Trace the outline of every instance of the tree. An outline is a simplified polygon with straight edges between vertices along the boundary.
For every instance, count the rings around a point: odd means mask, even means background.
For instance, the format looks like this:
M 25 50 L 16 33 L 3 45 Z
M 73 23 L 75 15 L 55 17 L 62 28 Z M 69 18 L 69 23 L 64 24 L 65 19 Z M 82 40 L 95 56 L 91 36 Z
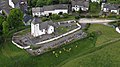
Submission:
M 2 30 L 4 34 L 4 35 L 8 35 L 7 34 L 9 31 L 9 26 L 8 22 L 4 21 L 2 24 L 3 28 L 3 30 Z
M 52 4 L 59 4 L 59 0 L 52 0 Z
M 68 4 L 69 2 L 69 0 L 59 0 L 59 3 L 62 4 Z
M 51 0 L 47 0 L 47 4 L 46 2 L 47 5 L 51 5 L 53 1 Z
M 30 6 L 35 7 L 37 2 L 37 0 L 31 0 L 31 2 Z
M 46 2 L 43 0 L 39 0 L 36 2 L 36 6 L 41 7 L 44 5 L 46 5 Z
M 100 9 L 100 5 L 96 2 L 94 2 L 92 3 L 91 1 L 90 6 L 90 13 L 95 14 L 95 13 L 98 14 L 99 13 L 101 8 Z
M 2 29 L 2 24 L 4 21 L 5 20 L 3 16 L 0 16 L 0 34 Z
M 7 20 L 7 21 L 9 24 L 11 29 L 13 29 L 17 28 L 24 23 L 22 22 L 23 18 L 23 13 L 19 10 L 21 9 L 15 9 L 17 8 L 13 9 L 10 11 L 9 17 L 8 15 Z

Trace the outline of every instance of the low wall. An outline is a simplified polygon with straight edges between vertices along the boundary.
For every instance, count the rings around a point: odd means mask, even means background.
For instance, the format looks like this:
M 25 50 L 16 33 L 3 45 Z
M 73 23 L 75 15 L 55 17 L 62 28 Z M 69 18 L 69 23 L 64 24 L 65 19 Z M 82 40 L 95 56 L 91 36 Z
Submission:
M 117 27 L 116 26 L 116 30 L 119 34 L 120 33 L 120 29 Z
M 73 30 L 66 33 L 54 38 L 44 41 L 37 43 L 35 44 L 39 45 L 37 44 L 42 44 L 56 40 L 60 38 L 68 35 L 82 28 L 81 27 L 79 24 L 79 27 Z
M 23 47 L 13 41 L 12 42 L 13 44 L 22 49 L 27 49 L 31 47 L 29 46 Z

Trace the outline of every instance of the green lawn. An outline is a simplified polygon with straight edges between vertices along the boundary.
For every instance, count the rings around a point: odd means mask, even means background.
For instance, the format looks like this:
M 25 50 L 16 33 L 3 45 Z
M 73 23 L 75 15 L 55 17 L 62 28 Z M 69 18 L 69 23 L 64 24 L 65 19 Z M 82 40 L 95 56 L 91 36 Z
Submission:
M 89 29 L 88 32 L 92 32 L 95 31 L 100 32 L 100 36 L 98 37 L 96 42 L 96 46 L 100 46 L 102 44 L 111 40 L 113 40 L 120 37 L 120 34 L 115 31 L 115 28 L 108 27 L 103 25 L 97 24 L 92 24 Z
M 56 27 L 56 32 L 57 30 L 59 34 L 63 34 L 69 31 L 71 29 L 64 27 L 66 26 L 61 26 L 57 28 Z
M 67 59 L 69 59 L 79 54 L 81 54 L 85 52 L 83 51 L 87 51 L 91 48 L 94 47 L 94 46 L 96 39 L 92 40 L 86 39 L 82 39 L 84 40 L 80 40 L 73 42 L 75 43 L 71 43 L 65 46 L 61 47 L 58 49 L 54 50 L 56 54 L 57 52 L 58 56 L 58 57 L 55 56 L 52 51 L 36 57 L 32 56 L 31 56 L 26 52 L 23 50 L 21 50 L 8 41 L 7 43 L 4 43 L 4 47 L 0 49 L 1 50 L 0 53 L 0 66 L 3 67 L 57 67 L 55 66 L 62 62 L 66 60 Z M 61 53 L 58 52 L 62 51 L 61 52 Z M 68 50 L 71 49 L 70 51 Z
M 108 42 L 112 40 L 114 40 L 118 38 L 120 38 L 120 34 L 117 33 L 113 28 L 98 24 L 95 24 L 91 25 L 88 31 L 88 32 L 99 31 L 100 33 L 100 34 L 97 38 L 96 43 L 95 45 L 100 47 L 94 47 L 90 50 L 89 50 L 88 54 L 87 54 L 83 56 L 79 56 L 73 59 L 66 61 L 68 62 L 62 63 L 63 65 L 60 64 L 60 65 L 57 66 L 62 67 L 60 66 L 65 67 L 119 67 L 120 65 L 120 58 L 119 56 L 120 52 L 120 48 L 119 50 L 120 46 L 120 41 L 117 41 L 117 42 L 104 45 L 100 45 L 106 42 Z
M 120 41 L 117 42 L 112 44 L 111 44 L 106 47 L 105 47 L 102 49 L 89 54 L 81 57 L 75 58 L 75 59 L 68 62 L 61 67 L 119 67 L 120 65 Z
M 18 35 L 22 36 L 27 34 L 31 32 L 30 29 L 31 28 L 26 28 L 28 29 L 23 30 L 16 34 L 17 35 Z

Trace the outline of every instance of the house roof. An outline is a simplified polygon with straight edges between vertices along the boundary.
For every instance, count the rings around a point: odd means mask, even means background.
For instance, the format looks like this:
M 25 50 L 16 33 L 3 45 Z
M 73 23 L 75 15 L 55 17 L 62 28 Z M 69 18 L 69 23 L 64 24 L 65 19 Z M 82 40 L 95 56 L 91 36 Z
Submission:
M 32 11 L 33 13 L 40 12 L 40 7 L 34 7 L 36 8 L 32 8 Z
M 35 24 L 39 24 L 39 26 L 40 30 L 44 29 L 48 29 L 49 26 L 55 26 L 55 22 L 54 24 L 52 20 L 44 22 L 42 22 L 40 18 L 36 17 L 35 17 L 31 23 Z
M 26 23 L 30 20 L 34 19 L 30 16 L 26 14 L 25 13 L 23 21 Z
M 39 24 L 43 22 L 42 21 L 40 18 L 37 17 L 33 18 L 33 19 L 31 23 L 35 24 Z
M 0 9 L 2 10 L 8 15 L 11 9 L 12 9 L 9 5 L 9 0 L 0 0 Z M 28 9 L 26 7 L 27 5 L 22 6 L 24 5 L 20 6 L 20 2 L 27 2 L 27 0 L 12 0 L 15 5 L 16 8 L 19 8 L 20 7 L 23 12 L 24 9 Z
M 25 2 L 24 4 L 20 4 L 20 9 L 24 12 L 22 13 L 27 13 L 27 4 Z
M 118 10 L 120 8 L 120 4 L 104 4 L 103 8 L 108 8 L 110 10 Z
M 8 0 L 0 0 L 0 9 L 2 10 L 8 15 L 11 9 L 11 6 L 10 8 Z
M 18 0 L 12 0 L 13 3 L 16 4 L 20 1 Z
M 79 0 L 72 0 L 72 7 L 75 7 L 75 5 L 79 5 L 80 6 L 89 8 L 89 1 Z
M 49 11 L 59 9 L 68 9 L 68 4 L 59 4 L 55 5 L 51 5 L 47 6 L 39 7 L 32 8 L 32 12 L 34 13 L 39 12 Z
M 45 6 L 43 6 L 44 11 L 49 11 L 57 9 L 68 9 L 68 4 L 59 4 L 55 5 Z
M 53 21 L 48 21 L 41 23 L 39 26 L 40 30 L 44 29 L 48 29 L 50 25 L 51 26 L 55 26 L 54 25 Z
M 105 3 L 107 2 L 107 0 L 103 0 L 100 2 Z

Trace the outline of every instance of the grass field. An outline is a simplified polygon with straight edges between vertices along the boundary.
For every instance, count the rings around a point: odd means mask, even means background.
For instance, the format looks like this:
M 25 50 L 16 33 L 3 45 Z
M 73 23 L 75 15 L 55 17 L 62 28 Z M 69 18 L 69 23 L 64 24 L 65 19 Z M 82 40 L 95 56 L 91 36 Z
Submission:
M 56 32 L 57 30 L 59 34 L 63 34 L 68 32 L 70 29 L 71 28 L 66 28 L 65 26 L 61 26 L 57 28 L 56 27 Z
M 1 48 L 0 55 L 0 66 L 3 67 L 56 67 L 56 65 L 57 65 L 63 61 L 70 58 L 75 56 L 79 54 L 81 54 L 85 51 L 89 50 L 90 48 L 94 47 L 94 46 L 96 39 L 92 40 L 86 39 L 82 39 L 84 40 L 79 40 L 73 43 L 71 43 L 65 46 L 58 48 L 60 49 L 54 50 L 57 55 L 58 53 L 58 57 L 57 57 L 51 52 L 46 53 L 40 56 L 35 57 L 31 56 L 26 52 L 22 50 L 21 50 L 9 42 L 5 43 L 3 48 Z M 61 52 L 61 53 L 58 52 L 62 51 Z M 69 50 L 70 49 L 72 50 Z
M 120 35 L 118 34 L 114 31 L 115 29 L 108 27 L 107 27 L 103 25 L 95 24 L 90 26 L 89 32 L 96 31 L 100 31 L 101 33 L 96 39 L 96 37 L 92 39 L 88 38 L 87 38 L 70 43 L 55 50 L 54 50 L 55 53 L 52 52 L 54 51 L 49 52 L 46 53 L 42 55 L 38 56 L 32 56 L 30 55 L 25 51 L 18 48 L 9 41 L 5 42 L 3 47 L 0 47 L 0 67 L 58 67 L 64 66 L 62 67 L 119 67 L 120 61 L 120 56 L 119 58 L 120 50 L 120 42 L 118 42 L 106 45 L 107 46 L 102 45 L 97 47 L 95 47 L 95 45 L 99 45 L 105 42 L 107 42 L 113 39 L 114 40 L 115 38 L 119 38 Z M 57 58 L 56 56 L 57 54 Z M 109 37 L 110 36 L 112 37 Z M 100 48 L 101 47 L 103 48 Z
M 112 44 L 111 44 L 106 47 L 102 49 L 89 54 L 81 57 L 75 58 L 75 59 L 68 62 L 61 67 L 119 67 L 120 65 L 120 41 L 117 42 Z
M 92 25 L 91 25 L 88 31 L 89 32 L 97 31 L 100 32 L 100 36 L 98 37 L 96 42 L 96 46 L 100 46 L 102 44 L 111 40 L 113 40 L 120 37 L 120 34 L 115 31 L 115 28 L 108 27 L 103 25 L 98 24 L 94 24 Z

